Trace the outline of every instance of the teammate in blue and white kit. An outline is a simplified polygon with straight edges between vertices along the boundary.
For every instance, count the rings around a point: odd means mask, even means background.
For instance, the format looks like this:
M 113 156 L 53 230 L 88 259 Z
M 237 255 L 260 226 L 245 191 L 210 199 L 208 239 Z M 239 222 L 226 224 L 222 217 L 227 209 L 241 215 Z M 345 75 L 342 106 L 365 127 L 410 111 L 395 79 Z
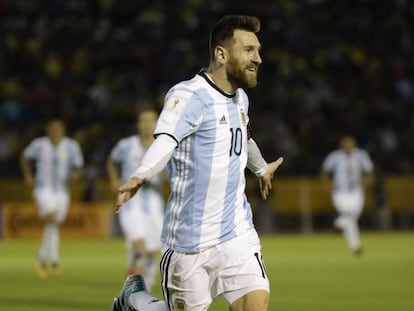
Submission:
M 260 178 L 262 198 L 266 199 L 270 193 L 273 174 L 281 163 L 282 158 L 267 164 L 249 132 L 249 100 L 243 88 L 256 87 L 258 67 L 261 63 L 260 50 L 261 46 L 256 34 L 260 29 L 260 22 L 256 17 L 242 16 L 226 16 L 218 22 L 211 33 L 210 44 L 211 57 L 209 67 L 199 72 L 193 79 L 179 83 L 169 90 L 155 132 L 156 139 L 147 152 L 133 177 L 119 189 L 117 207 L 121 208 L 148 179 L 167 165 L 170 180 L 171 192 L 167 205 L 162 234 L 163 254 L 160 266 L 165 302 L 154 303 L 152 296 L 144 291 L 137 292 L 142 281 L 138 276 L 127 279 L 121 294 L 113 305 L 113 310 L 125 310 L 130 305 L 136 310 L 207 310 L 214 297 L 223 296 L 232 311 L 246 310 L 259 311 L 267 310 L 269 295 L 269 282 L 261 254 L 260 242 L 252 221 L 252 211 L 245 194 L 245 170 L 246 166 Z
M 358 224 L 358 220 L 363 209 L 365 196 L 364 193 L 364 186 L 372 182 L 373 164 L 368 154 L 365 150 L 356 147 L 356 141 L 354 137 L 348 136 L 343 136 L 340 141 L 340 148 L 329 153 L 322 164 L 321 175 L 325 183 L 331 185 L 333 204 L 339 215 L 334 222 L 335 227 L 343 231 L 344 236 L 351 250 L 356 254 L 361 254 L 361 245 Z
M 83 159 L 79 145 L 76 141 L 65 136 L 65 126 L 61 120 L 56 119 L 49 122 L 46 129 L 47 136 L 36 138 L 26 147 L 21 157 L 21 167 L 24 177 L 25 182 L 30 186 L 34 186 L 34 198 L 38 208 L 38 213 L 40 217 L 44 222 L 44 231 L 43 238 L 38 255 L 38 273 L 41 278 L 46 278 L 48 272 L 47 265 L 51 264 L 52 272 L 59 272 L 59 225 L 63 223 L 66 217 L 69 205 L 70 197 L 68 189 L 68 184 L 69 180 L 79 178 L 80 170 L 83 165 Z M 33 176 L 31 162 L 35 163 L 35 177 Z
M 119 215 L 120 224 L 127 242 L 128 262 L 128 274 L 130 275 L 139 273 L 144 275 L 149 290 L 151 288 L 155 280 L 157 266 L 155 261 L 155 257 L 161 248 L 161 242 L 160 238 L 164 211 L 164 201 L 161 192 L 163 179 L 161 175 L 156 175 L 147 183 L 141 188 L 140 192 L 125 204 Z M 107 162 L 107 171 L 113 189 L 117 191 L 121 184 L 127 181 L 133 174 L 140 163 L 145 153 L 154 140 L 153 133 L 157 122 L 158 114 L 153 108 L 145 108 L 139 112 L 136 125 L 138 134 L 123 138 L 118 142 L 112 150 Z

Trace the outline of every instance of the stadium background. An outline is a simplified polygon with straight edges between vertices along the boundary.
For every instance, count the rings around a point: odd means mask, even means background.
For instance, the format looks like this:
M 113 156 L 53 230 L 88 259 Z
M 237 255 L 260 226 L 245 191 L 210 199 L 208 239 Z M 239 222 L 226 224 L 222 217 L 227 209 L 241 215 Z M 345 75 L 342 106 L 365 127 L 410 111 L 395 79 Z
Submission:
M 392 235 L 395 230 L 408 230 L 408 241 L 412 241 L 411 231 L 414 227 L 414 54 L 414 4 L 407 0 L 373 1 L 320 0 L 248 1 L 190 0 L 186 1 L 54 0 L 48 1 L 0 0 L 0 204 L 1 236 L 7 240 L 0 243 L 4 250 L 28 243 L 34 253 L 40 226 L 36 219 L 30 191 L 23 185 L 17 159 L 25 146 L 34 136 L 42 135 L 45 122 L 54 117 L 62 117 L 68 126 L 68 134 L 80 142 L 86 161 L 82 182 L 72 185 L 74 206 L 63 232 L 63 236 L 85 243 L 80 238 L 112 237 L 119 238 L 119 229 L 111 210 L 115 195 L 109 190 L 104 164 L 110 149 L 119 138 L 133 133 L 136 109 L 141 105 L 153 104 L 161 108 L 163 96 L 170 86 L 181 80 L 190 78 L 202 67 L 208 64 L 208 31 L 223 14 L 240 13 L 259 16 L 262 22 L 262 30 L 259 36 L 263 46 L 263 59 L 257 88 L 248 91 L 251 99 L 250 113 L 254 136 L 268 160 L 283 154 L 285 162 L 279 171 L 271 200 L 263 205 L 258 199 L 256 181 L 249 175 L 248 191 L 255 213 L 255 220 L 261 233 L 329 232 L 334 214 L 328 193 L 324 192 L 317 177 L 323 157 L 337 145 L 338 137 L 345 132 L 356 136 L 362 146 L 368 150 L 374 160 L 377 178 L 374 187 L 368 189 L 367 206 L 361 220 L 362 230 L 369 231 L 385 230 Z M 10 271 L 6 263 L 15 255 L 0 252 L 2 271 Z M 119 253 L 116 259 L 122 272 L 124 256 L 120 240 L 115 240 Z M 100 230 L 93 230 L 98 224 L 86 222 L 94 215 L 102 218 Z M 116 292 L 119 286 L 119 278 L 112 285 Z M 0 276 L 0 285 L 11 280 Z

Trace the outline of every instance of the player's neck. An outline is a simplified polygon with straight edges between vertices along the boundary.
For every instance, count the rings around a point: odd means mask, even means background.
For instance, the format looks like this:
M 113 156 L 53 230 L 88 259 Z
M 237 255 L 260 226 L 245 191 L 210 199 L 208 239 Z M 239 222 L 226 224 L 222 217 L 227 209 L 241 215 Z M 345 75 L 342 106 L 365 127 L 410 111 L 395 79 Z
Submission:
M 51 144 L 55 146 L 59 145 L 60 141 L 61 143 L 62 138 L 50 138 L 49 136 L 50 142 L 53 143 Z
M 207 70 L 207 75 L 216 86 L 224 92 L 228 94 L 234 94 L 237 88 L 237 87 L 232 84 L 228 79 L 224 66 L 223 66 L 219 68 L 215 68 L 214 65 L 210 65 L 208 69 Z
M 141 136 L 140 139 L 141 143 L 143 147 L 147 148 L 152 144 L 153 140 L 154 140 L 152 136 L 144 136 L 146 137 Z

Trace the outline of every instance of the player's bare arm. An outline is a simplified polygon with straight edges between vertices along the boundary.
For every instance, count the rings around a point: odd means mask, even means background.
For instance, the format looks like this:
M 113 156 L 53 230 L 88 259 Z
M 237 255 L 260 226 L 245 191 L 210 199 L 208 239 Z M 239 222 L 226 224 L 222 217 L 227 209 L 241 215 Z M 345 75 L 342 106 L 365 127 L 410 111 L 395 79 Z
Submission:
M 268 164 L 267 170 L 265 174 L 259 179 L 261 195 L 264 200 L 265 200 L 269 197 L 271 189 L 272 189 L 272 180 L 275 172 L 278 168 L 283 162 L 283 158 L 279 157 L 278 159 Z
M 322 167 L 320 174 L 321 181 L 324 189 L 329 193 L 331 193 L 332 189 L 332 182 L 331 177 L 329 172 L 323 168 Z
M 106 163 L 107 173 L 108 174 L 111 186 L 112 189 L 117 192 L 119 188 L 122 184 L 122 182 L 118 172 L 118 168 L 116 164 L 113 160 L 109 158 Z
M 118 195 L 116 205 L 116 212 L 119 212 L 123 204 L 124 204 L 134 196 L 139 189 L 146 181 L 145 179 L 141 179 L 137 177 L 133 177 L 125 183 L 119 187 L 118 191 Z
M 75 181 L 75 180 L 79 180 L 81 178 L 82 174 L 82 168 L 74 168 L 73 170 L 72 168 L 71 175 L 71 179 Z
M 29 186 L 33 186 L 34 184 L 34 178 L 31 169 L 30 161 L 23 155 L 20 158 L 20 164 L 23 175 L 24 180 L 27 185 Z

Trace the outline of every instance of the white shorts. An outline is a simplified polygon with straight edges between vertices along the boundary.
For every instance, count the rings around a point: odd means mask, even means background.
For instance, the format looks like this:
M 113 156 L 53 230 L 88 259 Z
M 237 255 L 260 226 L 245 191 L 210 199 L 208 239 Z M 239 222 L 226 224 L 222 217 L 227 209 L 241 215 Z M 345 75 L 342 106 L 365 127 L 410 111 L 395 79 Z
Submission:
M 360 190 L 356 190 L 352 191 L 335 191 L 333 194 L 333 203 L 335 207 L 339 214 L 346 214 L 350 215 L 354 217 L 359 217 L 362 211 L 364 202 L 364 193 Z
M 38 207 L 38 214 L 41 219 L 45 218 L 49 213 L 55 213 L 57 223 L 63 223 L 66 218 L 67 213 L 69 205 L 69 194 L 65 191 L 55 191 L 49 188 L 36 188 L 33 193 L 36 203 Z
M 249 292 L 260 290 L 270 291 L 268 277 L 261 253 L 260 241 L 255 230 L 251 230 L 243 235 L 196 254 L 188 254 L 177 252 L 167 248 L 163 253 L 160 265 L 164 298 L 171 311 L 187 310 L 196 311 L 207 310 L 213 299 L 221 295 L 229 305 Z
M 124 204 L 120 212 L 119 217 L 120 224 L 125 237 L 128 242 L 144 239 L 145 241 L 147 251 L 158 251 L 161 247 L 161 243 L 160 239 L 163 221 L 164 212 L 163 211 L 164 202 L 162 196 L 156 191 L 152 189 L 141 189 L 131 200 Z

